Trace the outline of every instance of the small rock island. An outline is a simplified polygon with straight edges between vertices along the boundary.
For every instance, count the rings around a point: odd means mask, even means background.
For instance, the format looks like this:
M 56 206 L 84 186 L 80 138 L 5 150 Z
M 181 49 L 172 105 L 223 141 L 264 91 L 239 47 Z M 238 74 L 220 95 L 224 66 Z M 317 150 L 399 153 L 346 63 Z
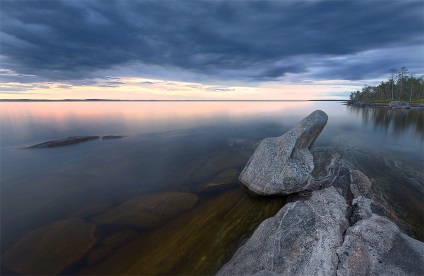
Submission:
M 298 193 L 306 194 L 287 204 L 274 216 L 262 222 L 247 242 L 239 248 L 230 261 L 221 268 L 216 275 L 424 275 L 424 244 L 402 233 L 398 226 L 379 211 L 378 203 L 374 202 L 370 193 L 371 182 L 365 174 L 348 166 L 340 156 L 335 156 L 328 168 L 328 175 L 317 180 L 310 174 L 314 168 L 313 158 L 309 151 L 327 121 L 327 115 L 322 111 L 315 111 L 283 136 L 263 140 L 247 164 L 240 176 L 240 180 L 249 193 L 264 196 L 271 196 Z
M 101 137 L 99 136 L 72 136 L 65 138 L 61 139 L 53 140 L 27 147 L 28 148 L 46 148 L 59 147 L 72 145 L 80 143 L 99 139 Z M 123 138 L 127 136 L 106 135 L 108 136 L 102 136 L 101 139 L 104 140 L 110 140 Z

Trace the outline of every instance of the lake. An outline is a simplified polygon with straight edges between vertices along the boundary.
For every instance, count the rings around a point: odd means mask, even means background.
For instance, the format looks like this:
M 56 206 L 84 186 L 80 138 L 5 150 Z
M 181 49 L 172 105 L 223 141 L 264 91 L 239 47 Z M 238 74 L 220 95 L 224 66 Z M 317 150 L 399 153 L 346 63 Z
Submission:
M 390 205 L 390 212 L 411 236 L 423 241 L 424 211 L 424 109 L 392 110 L 384 108 L 359 108 L 344 105 L 340 102 L 322 102 L 304 101 L 282 102 L 94 102 L 0 102 L 1 134 L 1 234 L 2 274 L 18 272 L 24 274 L 51 273 L 110 274 L 208 274 L 216 272 L 264 219 L 274 215 L 290 198 L 257 198 L 249 196 L 235 181 L 219 187 L 209 185 L 238 175 L 262 138 L 280 136 L 313 111 L 319 109 L 325 111 L 329 117 L 327 125 L 315 143 L 313 151 L 315 157 L 322 151 L 334 150 L 344 154 L 350 163 L 370 177 L 376 196 Z M 30 149 L 25 147 L 68 136 L 117 135 L 124 138 L 107 140 L 98 139 L 74 145 L 52 148 Z M 40 254 L 47 257 L 40 261 Z

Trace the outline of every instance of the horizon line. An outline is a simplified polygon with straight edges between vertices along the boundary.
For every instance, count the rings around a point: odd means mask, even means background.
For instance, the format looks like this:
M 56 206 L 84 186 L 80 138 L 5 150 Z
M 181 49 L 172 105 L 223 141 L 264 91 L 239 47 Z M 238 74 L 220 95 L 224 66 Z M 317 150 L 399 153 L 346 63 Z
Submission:
M 202 100 L 198 99 L 194 100 L 153 100 L 155 99 L 147 100 L 131 100 L 109 99 L 0 99 L 0 102 L 15 102 L 19 101 L 30 102 L 66 102 L 82 102 L 97 101 L 120 102 L 256 102 L 260 101 L 267 102 L 288 102 L 311 101 L 346 101 L 349 99 L 321 99 L 299 100 L 268 100 L 264 99 L 252 100 L 212 100 L 208 99 Z

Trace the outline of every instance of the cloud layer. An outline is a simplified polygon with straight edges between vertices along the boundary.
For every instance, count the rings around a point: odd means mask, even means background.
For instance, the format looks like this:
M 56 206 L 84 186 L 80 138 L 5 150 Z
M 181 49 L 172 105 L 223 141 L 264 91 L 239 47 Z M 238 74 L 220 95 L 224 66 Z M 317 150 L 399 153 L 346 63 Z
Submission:
M 198 80 L 245 81 L 255 82 L 272 81 L 292 75 L 315 79 L 339 79 L 354 80 L 381 76 L 392 67 L 406 66 L 413 70 L 423 71 L 424 58 L 422 51 L 424 27 L 423 9 L 424 2 L 419 1 L 210 1 L 50 1 L 2 1 L 1 16 L 1 63 L 3 68 L 15 73 L 2 76 L 3 80 L 25 82 L 35 79 L 49 81 L 73 81 L 102 77 L 107 72 L 110 78 L 106 85 L 120 85 L 119 81 L 111 77 L 132 76 Z

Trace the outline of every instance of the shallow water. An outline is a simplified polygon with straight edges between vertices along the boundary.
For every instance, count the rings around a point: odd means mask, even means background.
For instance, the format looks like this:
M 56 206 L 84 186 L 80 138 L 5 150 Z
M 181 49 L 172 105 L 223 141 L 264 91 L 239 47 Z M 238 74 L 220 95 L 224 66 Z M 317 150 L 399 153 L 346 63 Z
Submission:
M 196 193 L 200 198 L 195 207 L 176 216 L 155 229 L 135 229 L 138 235 L 134 240 L 113 251 L 107 258 L 95 265 L 86 265 L 87 254 L 66 268 L 65 272 L 115 274 L 125 270 L 129 273 L 191 273 L 202 274 L 216 271 L 261 221 L 277 212 L 286 199 L 267 200 L 251 198 L 237 184 L 221 191 L 199 193 L 198 187 L 211 180 L 218 174 L 228 169 L 241 170 L 261 138 L 282 135 L 297 122 L 316 109 L 324 110 L 329 116 L 328 123 L 316 142 L 315 148 L 324 148 L 330 146 L 349 147 L 356 152 L 354 156 L 355 165 L 371 177 L 375 190 L 392 203 L 400 218 L 420 229 L 424 224 L 424 188 L 422 172 L 424 161 L 424 110 L 394 111 L 383 108 L 360 108 L 345 106 L 338 102 L 299 102 L 21 102 L 0 102 L 1 134 L 1 244 L 2 255 L 31 230 L 65 219 L 79 217 L 89 224 L 95 216 L 136 196 L 175 191 Z M 64 147 L 39 149 L 23 149 L 28 146 L 50 140 L 78 135 L 124 135 L 128 137 L 114 140 L 97 140 Z M 105 238 L 129 227 L 96 225 L 94 249 L 100 248 Z M 128 261 L 116 271 L 111 269 L 112 264 L 122 263 L 124 259 Z M 415 231 L 415 237 L 423 240 L 422 233 Z M 411 173 L 396 174 L 396 170 Z

